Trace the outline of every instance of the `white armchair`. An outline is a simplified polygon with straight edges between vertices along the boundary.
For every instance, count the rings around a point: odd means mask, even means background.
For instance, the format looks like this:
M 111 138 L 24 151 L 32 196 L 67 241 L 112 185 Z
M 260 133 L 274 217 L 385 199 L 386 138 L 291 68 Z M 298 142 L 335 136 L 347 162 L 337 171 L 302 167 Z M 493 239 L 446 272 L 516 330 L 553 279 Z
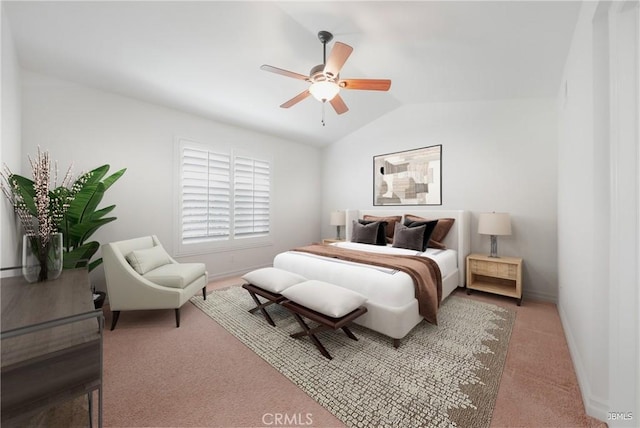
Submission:
M 176 327 L 180 327 L 180 307 L 201 289 L 205 300 L 208 275 L 204 263 L 179 263 L 169 256 L 155 235 L 143 237 L 110 243 L 102 246 L 102 253 L 108 296 L 112 316 L 111 331 L 115 328 L 121 311 L 157 309 L 175 309 Z

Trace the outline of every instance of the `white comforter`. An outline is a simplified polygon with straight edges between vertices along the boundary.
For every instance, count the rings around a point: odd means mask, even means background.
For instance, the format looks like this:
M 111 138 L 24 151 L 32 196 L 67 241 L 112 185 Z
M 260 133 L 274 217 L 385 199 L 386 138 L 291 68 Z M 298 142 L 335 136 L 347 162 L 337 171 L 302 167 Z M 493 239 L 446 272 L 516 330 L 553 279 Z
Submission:
M 322 257 L 306 253 L 289 251 L 277 255 L 274 260 L 274 267 L 297 273 L 309 279 L 316 279 L 339 285 L 365 295 L 370 302 L 387 307 L 403 308 L 415 302 L 415 290 L 413 282 L 409 275 L 403 272 L 391 269 Z M 429 257 L 435 260 L 441 269 L 442 277 L 446 277 L 457 269 L 457 256 L 454 250 L 443 250 L 429 249 L 424 253 L 387 246 L 379 246 L 347 242 L 332 244 L 345 248 L 371 252 L 404 255 L 419 255 Z

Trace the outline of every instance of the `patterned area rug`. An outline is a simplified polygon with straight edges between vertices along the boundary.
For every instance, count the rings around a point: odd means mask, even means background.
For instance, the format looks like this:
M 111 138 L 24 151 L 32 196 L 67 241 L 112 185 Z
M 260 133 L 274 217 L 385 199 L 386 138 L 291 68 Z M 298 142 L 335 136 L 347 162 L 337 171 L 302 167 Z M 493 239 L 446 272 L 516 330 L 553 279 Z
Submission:
M 327 331 L 317 335 L 334 359 L 325 359 L 307 338 L 293 339 L 288 335 L 301 330 L 296 321 L 283 307 L 272 305 L 268 309 L 278 327 L 270 327 L 260 313 L 252 315 L 247 311 L 254 305 L 248 293 L 239 286 L 213 291 L 205 302 L 199 295 L 190 300 L 199 308 L 350 427 L 487 427 L 490 423 L 516 311 L 452 295 L 444 301 L 438 315 L 439 325 L 435 326 L 423 321 L 402 340 L 399 348 L 395 349 L 390 338 L 356 325 L 351 328 L 359 340 L 354 342 L 341 331 Z

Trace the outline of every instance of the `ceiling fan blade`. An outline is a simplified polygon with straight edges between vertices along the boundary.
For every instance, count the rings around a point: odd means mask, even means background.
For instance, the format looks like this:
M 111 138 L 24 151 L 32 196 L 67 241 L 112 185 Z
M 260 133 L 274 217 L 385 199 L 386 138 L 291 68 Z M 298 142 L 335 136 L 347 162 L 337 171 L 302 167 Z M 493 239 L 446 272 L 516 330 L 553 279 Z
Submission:
M 282 108 L 288 108 L 296 104 L 311 95 L 311 93 L 307 90 L 305 90 L 291 99 L 279 106 Z
M 265 64 L 260 67 L 262 70 L 271 72 L 285 76 L 306 81 L 309 80 L 309 77 L 301 74 L 282 69 L 268 65 Z
M 350 46 L 340 42 L 336 42 L 333 47 L 326 61 L 324 72 L 333 76 L 337 76 L 348 58 L 354 49 Z
M 345 113 L 349 110 L 344 101 L 340 96 L 338 93 L 331 101 L 330 99 L 330 103 L 338 115 Z
M 391 85 L 391 80 L 385 79 L 342 79 L 339 83 L 340 87 L 345 89 L 360 90 L 367 90 L 388 91 Z

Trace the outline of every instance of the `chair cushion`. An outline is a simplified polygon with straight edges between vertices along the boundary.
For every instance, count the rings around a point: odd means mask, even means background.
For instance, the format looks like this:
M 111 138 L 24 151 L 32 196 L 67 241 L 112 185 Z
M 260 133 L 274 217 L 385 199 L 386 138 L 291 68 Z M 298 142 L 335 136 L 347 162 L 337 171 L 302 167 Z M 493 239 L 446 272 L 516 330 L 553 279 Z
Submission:
M 274 293 L 279 294 L 284 290 L 293 285 L 308 280 L 300 275 L 281 269 L 270 267 L 254 270 L 241 277 L 248 282 L 258 287 Z
M 161 266 L 172 263 L 170 256 L 169 256 L 161 245 L 159 245 L 145 249 L 135 250 L 125 256 L 127 261 L 138 274 L 143 275 Z
M 171 263 L 156 268 L 143 275 L 144 278 L 156 284 L 168 287 L 177 288 L 184 288 L 200 277 L 205 274 L 206 269 L 204 263 Z
M 356 292 L 336 285 L 321 281 L 315 280 L 310 280 L 292 286 L 282 291 L 282 295 L 294 302 L 307 308 L 334 318 L 339 318 L 348 314 L 362 305 L 368 298 Z

